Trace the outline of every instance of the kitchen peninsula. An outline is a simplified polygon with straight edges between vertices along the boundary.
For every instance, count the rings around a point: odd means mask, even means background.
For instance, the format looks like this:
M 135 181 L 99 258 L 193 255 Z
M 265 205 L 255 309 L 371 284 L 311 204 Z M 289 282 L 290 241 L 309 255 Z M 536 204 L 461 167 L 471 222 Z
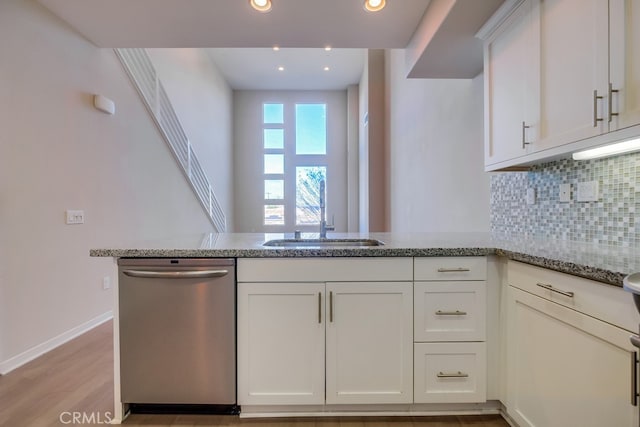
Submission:
M 265 241 L 293 239 L 293 234 L 212 234 L 112 248 L 91 250 L 91 256 L 123 258 L 235 258 L 237 263 L 237 328 L 238 398 L 242 416 L 309 415 L 423 415 L 500 413 L 518 426 L 540 425 L 549 410 L 555 418 L 572 417 L 598 422 L 604 416 L 620 425 L 631 425 L 638 412 L 627 396 L 633 383 L 628 359 L 638 357 L 627 339 L 640 320 L 629 294 L 621 289 L 623 276 L 640 269 L 638 254 L 634 249 L 544 239 L 490 235 L 485 233 L 330 233 L 336 245 L 314 245 L 315 234 L 303 234 L 299 246 L 264 246 Z M 545 394 L 545 388 L 530 388 L 534 396 L 522 389 L 522 382 L 537 371 L 543 383 L 553 368 L 544 364 L 549 357 L 567 366 L 564 344 L 599 355 L 599 359 L 584 358 L 571 372 L 556 373 L 578 394 L 602 396 L 602 402 L 580 416 L 561 401 L 547 403 L 542 414 L 534 402 Z M 385 243 L 379 246 L 349 246 L 340 240 L 369 239 Z M 119 361 L 116 357 L 116 402 L 120 402 Z M 122 419 L 129 405 L 116 404 L 116 418 Z M 596 367 L 611 362 L 612 370 L 600 373 Z M 118 328 L 118 310 L 116 306 L 114 326 Z M 120 350 L 116 333 L 116 355 Z

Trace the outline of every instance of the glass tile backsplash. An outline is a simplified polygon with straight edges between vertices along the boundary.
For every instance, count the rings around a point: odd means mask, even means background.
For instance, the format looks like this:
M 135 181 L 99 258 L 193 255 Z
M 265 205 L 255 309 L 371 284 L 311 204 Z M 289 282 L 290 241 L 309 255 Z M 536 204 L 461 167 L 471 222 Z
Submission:
M 640 246 L 640 221 L 636 221 L 635 215 L 640 209 L 640 152 L 611 158 L 585 161 L 566 159 L 534 166 L 527 172 L 493 173 L 491 179 L 491 231 L 498 233 L 513 233 L 536 237 L 547 237 L 555 239 L 635 247 Z M 599 200 L 592 202 L 577 202 L 577 183 L 596 180 L 599 184 Z M 571 184 L 571 202 L 559 202 L 559 184 Z M 532 187 L 536 193 L 536 204 L 526 204 L 526 193 Z

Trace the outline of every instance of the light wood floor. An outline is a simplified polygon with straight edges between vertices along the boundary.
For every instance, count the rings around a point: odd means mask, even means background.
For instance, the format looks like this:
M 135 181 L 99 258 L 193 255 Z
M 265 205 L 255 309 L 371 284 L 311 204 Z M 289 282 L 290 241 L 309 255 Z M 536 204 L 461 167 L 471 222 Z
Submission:
M 112 322 L 108 322 L 4 376 L 0 376 L 0 427 L 44 427 L 68 425 L 81 425 L 71 423 L 74 412 L 92 415 L 97 424 L 103 422 L 113 414 L 113 371 Z M 509 425 L 499 416 L 401 417 L 367 418 L 361 417 L 261 419 L 240 419 L 234 416 L 176 415 L 151 415 L 133 414 L 124 422 L 128 426 L 203 426 L 289 427 L 505 427 Z

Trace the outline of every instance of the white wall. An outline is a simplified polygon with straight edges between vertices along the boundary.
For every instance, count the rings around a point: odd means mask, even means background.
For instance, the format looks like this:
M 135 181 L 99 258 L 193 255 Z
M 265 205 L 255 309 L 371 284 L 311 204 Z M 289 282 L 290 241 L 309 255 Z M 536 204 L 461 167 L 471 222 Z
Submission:
M 125 245 L 129 242 L 212 231 L 209 222 L 112 50 L 96 48 L 33 1 L 3 0 L 0 4 L 0 110 L 0 276 L 0 335 L 1 339 L 0 370 L 10 369 L 13 363 L 32 348 L 112 310 L 112 291 L 102 291 L 102 279 L 113 272 L 113 260 L 88 257 L 89 248 Z M 92 108 L 93 93 L 100 93 L 116 101 L 116 115 L 109 116 Z M 85 225 L 64 225 L 64 209 L 85 209 Z
M 472 80 L 434 79 L 406 79 L 404 50 L 391 50 L 386 52 L 387 68 L 387 130 L 389 150 L 389 163 L 390 231 L 396 232 L 409 231 L 442 232 L 473 231 L 489 231 L 489 174 L 483 173 L 483 82 L 481 74 Z
M 231 177 L 233 172 L 232 121 L 232 90 L 204 49 L 147 49 L 153 63 L 178 117 L 204 170 L 208 176 L 216 197 L 226 215 L 227 225 L 227 232 L 233 231 L 233 183 Z

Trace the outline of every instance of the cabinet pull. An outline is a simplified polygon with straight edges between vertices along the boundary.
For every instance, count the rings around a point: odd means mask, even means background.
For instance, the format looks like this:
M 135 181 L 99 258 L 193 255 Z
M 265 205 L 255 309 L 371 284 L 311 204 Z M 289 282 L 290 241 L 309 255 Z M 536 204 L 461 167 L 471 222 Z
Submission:
M 441 316 L 456 316 L 467 315 L 467 312 L 457 310 L 453 311 L 445 311 L 437 310 L 435 314 Z
M 332 291 L 330 291 L 329 300 L 329 318 L 330 322 L 333 322 L 333 295 Z
M 322 317 L 321 313 L 322 303 L 322 294 L 320 291 L 318 294 L 318 323 L 322 323 Z
M 574 297 L 574 292 L 568 291 L 564 291 L 557 289 L 553 288 L 553 286 L 547 284 L 541 283 L 537 283 L 537 286 L 541 287 L 550 291 L 572 298 Z
M 530 142 L 526 142 L 526 129 L 528 129 L 531 127 L 527 125 L 526 126 L 525 121 L 523 121 L 522 124 L 522 149 L 526 149 L 526 145 L 532 144 Z
M 631 406 L 638 406 L 638 394 L 637 390 L 638 366 L 637 352 L 631 352 L 631 370 L 632 374 L 631 389 Z
M 439 268 L 438 267 L 437 272 L 443 273 L 444 272 L 468 272 L 471 270 L 468 268 L 458 267 L 460 268 Z
M 438 378 L 464 378 L 469 377 L 469 375 L 460 371 L 447 373 L 440 371 L 437 375 Z
M 597 90 L 593 90 L 593 127 L 597 127 L 598 126 L 598 122 L 603 121 L 603 119 L 598 117 L 597 114 L 597 106 L 598 100 L 604 98 L 601 96 L 597 95 Z
M 609 86 L 608 91 L 609 91 L 608 98 L 608 112 L 609 110 L 608 118 L 608 122 L 611 123 L 613 118 L 613 116 L 618 116 L 619 114 L 618 113 L 614 113 L 612 112 L 613 106 L 612 95 L 613 93 L 617 93 L 620 91 L 616 89 L 613 89 L 612 84 L 613 83 L 609 83 Z

